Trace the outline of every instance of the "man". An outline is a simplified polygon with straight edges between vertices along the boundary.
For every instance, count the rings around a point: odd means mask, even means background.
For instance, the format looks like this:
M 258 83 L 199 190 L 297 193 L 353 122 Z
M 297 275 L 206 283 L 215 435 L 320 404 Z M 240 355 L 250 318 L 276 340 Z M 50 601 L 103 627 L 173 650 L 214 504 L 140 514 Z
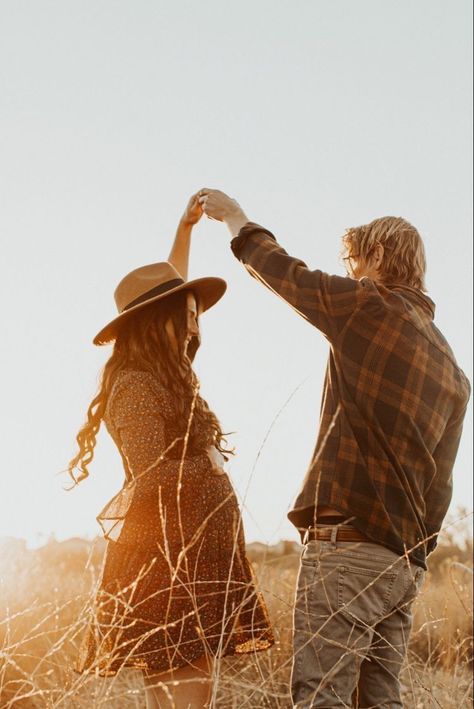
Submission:
M 424 293 L 425 261 L 423 244 L 417 230 L 402 218 L 386 217 L 347 231 L 343 239 L 348 277 L 332 276 L 318 270 L 309 270 L 304 262 L 287 254 L 268 230 L 251 222 L 238 204 L 219 190 L 200 190 L 200 200 L 206 215 L 226 223 L 232 235 L 231 249 L 247 270 L 324 334 L 330 345 L 318 440 L 302 489 L 288 515 L 300 532 L 305 545 L 298 578 L 294 622 L 294 659 L 292 671 L 292 698 L 298 709 L 352 706 L 386 708 L 402 707 L 398 677 L 411 627 L 411 605 L 421 585 L 426 567 L 426 556 L 436 547 L 436 539 L 451 498 L 451 476 L 471 387 L 444 338 L 433 323 L 434 304 Z

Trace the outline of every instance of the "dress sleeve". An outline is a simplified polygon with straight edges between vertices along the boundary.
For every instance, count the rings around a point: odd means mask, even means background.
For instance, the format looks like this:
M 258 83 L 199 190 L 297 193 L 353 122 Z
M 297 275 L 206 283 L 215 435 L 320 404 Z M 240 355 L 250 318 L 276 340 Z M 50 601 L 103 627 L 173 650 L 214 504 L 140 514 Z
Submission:
M 197 466 L 202 468 L 203 464 L 212 467 L 208 456 L 204 453 L 197 456 L 171 459 L 171 445 L 166 446 L 165 432 L 166 420 L 172 414 L 167 395 L 149 373 L 132 371 L 124 375 L 109 404 L 109 416 L 120 441 L 121 453 L 127 462 L 132 484 L 136 490 L 133 497 L 144 501 L 157 490 L 157 472 L 172 473 L 181 469 L 182 474 L 195 471 Z

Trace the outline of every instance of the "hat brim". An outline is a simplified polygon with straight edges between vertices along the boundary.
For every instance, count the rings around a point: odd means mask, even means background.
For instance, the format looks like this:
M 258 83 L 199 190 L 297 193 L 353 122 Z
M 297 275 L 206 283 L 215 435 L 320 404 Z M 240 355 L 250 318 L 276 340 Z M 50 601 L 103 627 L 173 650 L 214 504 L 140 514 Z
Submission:
M 139 310 L 146 306 L 163 299 L 179 291 L 188 291 L 194 293 L 199 304 L 200 312 L 204 312 L 209 309 L 219 301 L 226 291 L 227 285 L 223 279 L 215 277 L 206 277 L 186 282 L 162 294 L 151 298 L 128 309 L 117 316 L 98 332 L 93 340 L 93 344 L 100 346 L 109 344 L 115 341 L 119 327 L 127 319 Z

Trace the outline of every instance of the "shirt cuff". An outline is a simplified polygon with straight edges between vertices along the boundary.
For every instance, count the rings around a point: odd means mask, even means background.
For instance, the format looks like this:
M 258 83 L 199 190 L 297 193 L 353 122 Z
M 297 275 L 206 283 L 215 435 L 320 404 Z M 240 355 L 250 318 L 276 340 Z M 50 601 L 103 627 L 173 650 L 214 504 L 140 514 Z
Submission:
M 256 233 L 264 234 L 276 241 L 274 235 L 267 229 L 253 222 L 247 222 L 240 230 L 238 234 L 231 242 L 231 249 L 235 256 L 240 260 L 242 260 L 241 255 L 249 236 Z

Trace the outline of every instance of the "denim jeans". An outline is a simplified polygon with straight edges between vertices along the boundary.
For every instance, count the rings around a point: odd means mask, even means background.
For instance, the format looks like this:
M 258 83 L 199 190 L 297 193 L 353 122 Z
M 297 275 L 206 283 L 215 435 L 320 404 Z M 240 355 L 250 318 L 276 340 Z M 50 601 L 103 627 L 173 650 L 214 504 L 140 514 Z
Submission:
M 400 695 L 399 672 L 405 656 L 412 623 L 411 606 L 423 582 L 424 570 L 382 546 L 374 543 L 310 541 L 305 546 L 302 554 L 297 586 L 294 616 L 294 653 L 292 673 L 292 700 L 297 709 L 348 707 L 395 709 L 403 706 Z

